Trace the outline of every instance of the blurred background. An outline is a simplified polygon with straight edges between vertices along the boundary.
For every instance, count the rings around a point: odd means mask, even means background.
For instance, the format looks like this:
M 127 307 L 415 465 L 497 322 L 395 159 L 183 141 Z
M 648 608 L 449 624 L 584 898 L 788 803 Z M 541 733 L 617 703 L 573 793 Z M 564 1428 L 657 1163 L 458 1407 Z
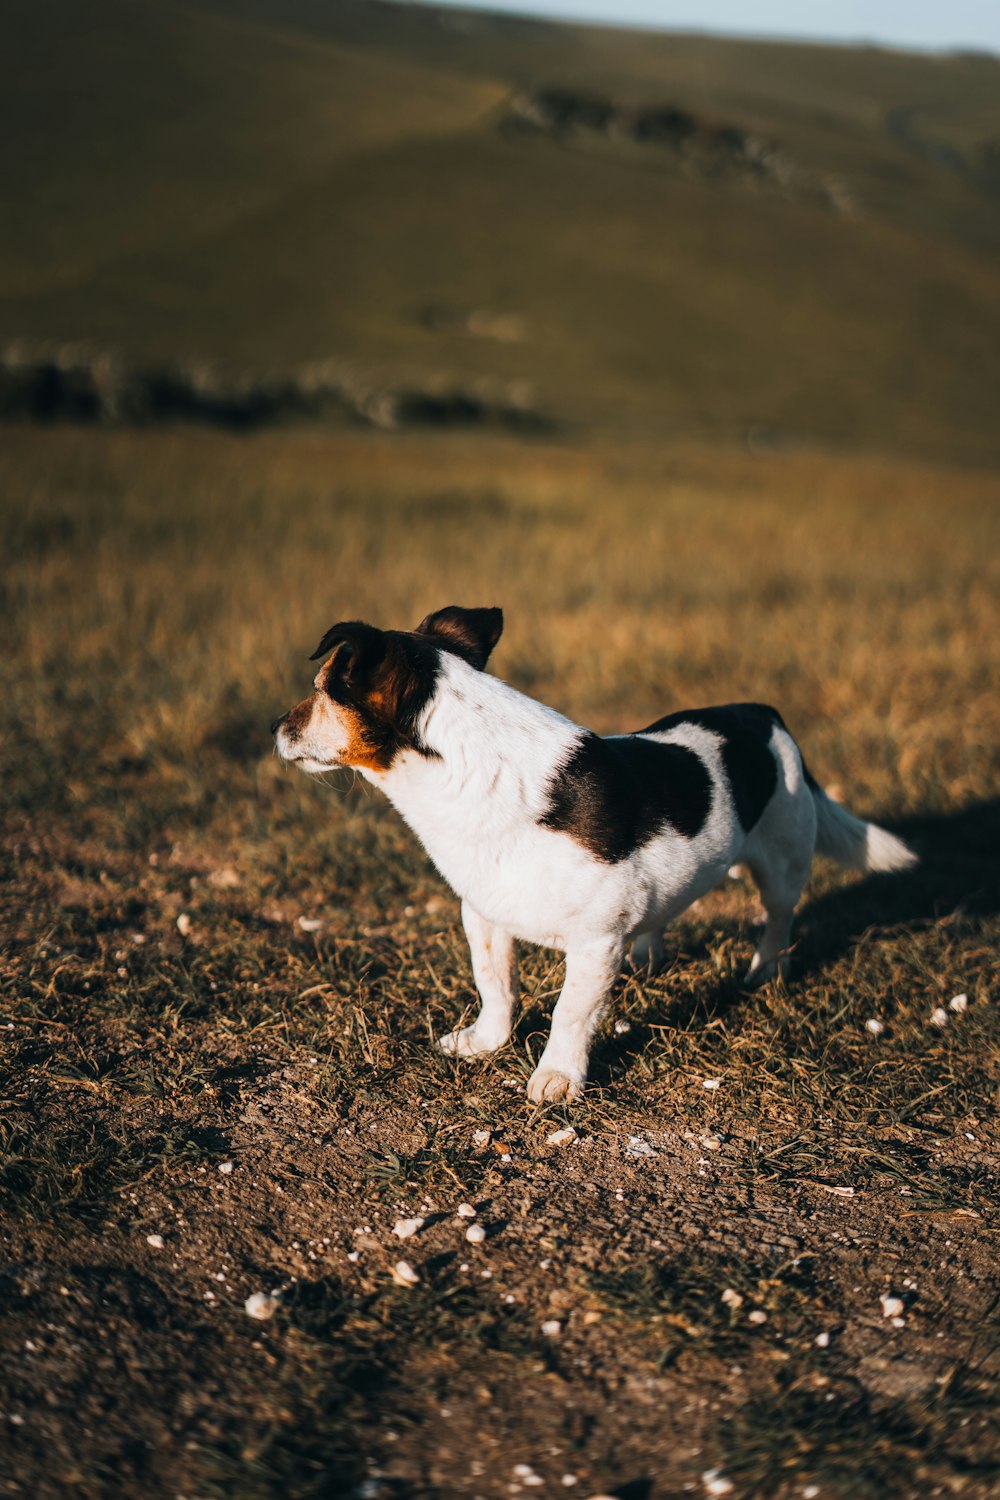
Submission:
M 937 12 L 887 3 L 810 12 L 809 27 L 838 45 L 562 24 L 510 12 L 361 0 L 219 0 L 26 4 L 5 6 L 0 327 L 6 346 L 0 408 L 121 419 L 198 415 L 251 425 L 300 416 L 383 425 L 478 424 L 662 437 L 679 434 L 774 443 L 824 443 L 992 463 L 1000 451 L 996 406 L 1000 353 L 1000 69 L 995 8 L 964 4 Z M 796 6 L 727 2 L 698 19 L 742 32 L 802 29 Z M 691 20 L 684 7 L 640 1 L 602 13 L 652 25 Z M 596 2 L 547 7 L 598 14 Z

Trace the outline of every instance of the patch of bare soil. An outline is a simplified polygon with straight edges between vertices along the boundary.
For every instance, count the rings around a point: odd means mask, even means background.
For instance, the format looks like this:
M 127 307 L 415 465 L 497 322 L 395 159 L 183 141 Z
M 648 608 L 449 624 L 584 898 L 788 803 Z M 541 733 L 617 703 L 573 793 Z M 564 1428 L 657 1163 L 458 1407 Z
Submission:
M 855 1481 L 857 1457 L 883 1419 L 905 1437 L 865 1456 L 871 1494 L 895 1478 L 929 1493 L 993 1494 L 997 1473 L 989 1413 L 996 1370 L 986 1357 L 996 1297 L 996 1243 L 967 1212 L 908 1212 L 905 1199 L 845 1192 L 818 1181 L 788 1189 L 759 1172 L 756 1135 L 695 1136 L 679 1122 L 630 1138 L 611 1126 L 550 1146 L 553 1123 L 504 1112 L 480 1097 L 443 1131 L 401 1081 L 330 1109 L 317 1099 L 312 1069 L 246 1059 L 214 1057 L 216 1083 L 202 1109 L 178 1115 L 167 1100 L 129 1111 L 114 1139 L 119 1152 L 141 1144 L 153 1163 L 115 1202 L 84 1202 L 84 1222 L 7 1227 L 4 1237 L 3 1403 L 9 1444 L 3 1492 L 12 1495 L 270 1493 L 280 1484 L 296 1494 L 511 1495 L 530 1471 L 554 1494 L 571 1474 L 581 1490 L 669 1497 L 718 1468 L 748 1493 L 784 1493 L 780 1472 L 831 1474 L 837 1494 Z M 156 1165 L 166 1122 L 194 1152 L 163 1187 Z M 98 1140 L 102 1117 L 68 1091 L 65 1124 Z M 827 1406 L 837 1406 L 841 1457 L 810 1435 Z M 277 1312 L 265 1323 L 247 1316 L 245 1300 L 257 1292 L 277 1294 Z M 411 1288 L 394 1284 L 392 1267 L 405 1258 L 418 1279 Z M 770 1401 L 748 1435 L 733 1428 L 760 1401 Z M 399 1218 L 425 1220 L 405 1243 L 392 1232 Z M 981 1142 L 955 1158 L 984 1160 Z M 482 1244 L 468 1242 L 471 1224 L 486 1230 Z
M 6 903 L 10 1021 L 0 1033 L 7 1083 L 2 1111 L 0 1393 L 4 1452 L 0 1494 L 22 1497 L 482 1496 L 601 1494 L 662 1500 L 682 1494 L 991 1497 L 1000 1478 L 994 1423 L 998 1387 L 995 1127 L 978 1116 L 947 1117 L 928 1101 L 914 1109 L 829 1116 L 755 1097 L 738 1059 L 748 1036 L 730 1019 L 728 1073 L 718 1082 L 700 1063 L 675 1067 L 664 1086 L 642 1080 L 661 1022 L 623 1022 L 598 1053 L 596 1085 L 577 1109 L 534 1110 L 522 1094 L 536 1017 L 530 1000 L 517 1044 L 481 1066 L 439 1057 L 428 1033 L 454 1017 L 469 989 L 446 900 L 435 894 L 377 926 L 377 904 L 296 919 L 294 900 L 263 899 L 222 855 L 141 862 L 48 841 L 26 846 Z M 674 983 L 697 984 L 713 966 L 710 937 L 734 895 L 721 892 L 708 926 L 679 933 Z M 718 1034 L 727 1023 L 723 1003 L 686 1023 L 694 1035 Z M 768 1026 L 768 996 L 754 998 L 747 1025 Z M 634 1014 L 642 989 L 626 981 L 618 1011 Z M 647 985 L 661 1015 L 666 992 Z

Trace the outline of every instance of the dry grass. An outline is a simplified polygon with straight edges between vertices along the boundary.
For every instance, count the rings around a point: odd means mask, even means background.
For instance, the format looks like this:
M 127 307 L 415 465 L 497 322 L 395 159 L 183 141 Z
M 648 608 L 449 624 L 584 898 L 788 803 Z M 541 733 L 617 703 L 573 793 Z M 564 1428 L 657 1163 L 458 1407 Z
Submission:
M 995 475 L 805 452 L 522 445 L 496 440 L 10 430 L 5 440 L 3 618 L 5 873 L 3 1184 L 10 1309 L 2 1354 L 12 1450 L 0 1494 L 341 1495 L 509 1495 L 516 1462 L 532 1463 L 552 1493 L 574 1472 L 582 1490 L 671 1497 L 721 1466 L 745 1495 L 989 1493 L 998 1470 L 987 1417 L 998 1370 L 988 1342 L 998 1181 L 990 1102 L 996 1083 L 998 729 L 994 650 L 1000 624 Z M 430 1041 L 471 1004 L 471 979 L 454 903 L 389 809 L 360 787 L 295 778 L 273 760 L 266 726 L 309 682 L 308 652 L 335 617 L 405 625 L 447 602 L 503 604 L 509 624 L 494 669 L 595 728 L 633 727 L 677 706 L 755 696 L 778 704 L 823 780 L 918 841 L 924 864 L 898 880 L 850 881 L 820 869 L 800 924 L 797 978 L 750 999 L 736 985 L 751 944 L 749 892 L 730 881 L 670 934 L 666 975 L 621 983 L 614 1014 L 630 1028 L 601 1040 L 593 1088 L 575 1111 L 529 1109 L 522 1092 L 560 976 L 553 954 L 527 956 L 524 1011 L 513 1046 L 481 1067 L 444 1060 Z M 288 1288 L 276 1322 L 250 1325 L 242 1298 L 272 1284 Z M 485 1247 L 465 1246 L 451 1213 L 467 1197 L 491 1231 Z M 389 1231 L 396 1213 L 424 1211 L 428 1226 L 402 1252 Z M 730 1317 L 717 1298 L 729 1286 L 768 1316 L 761 1325 Z M 403 1252 L 422 1273 L 418 1293 L 392 1288 L 387 1268 Z M 894 1331 L 877 1308 L 889 1288 L 906 1298 L 906 1327 Z M 572 1117 L 582 1144 L 560 1151 L 545 1144 L 553 1122 Z M 962 992 L 969 1008 L 937 1030 L 929 1013 Z M 652 1142 L 654 1158 L 629 1157 L 629 1135 Z

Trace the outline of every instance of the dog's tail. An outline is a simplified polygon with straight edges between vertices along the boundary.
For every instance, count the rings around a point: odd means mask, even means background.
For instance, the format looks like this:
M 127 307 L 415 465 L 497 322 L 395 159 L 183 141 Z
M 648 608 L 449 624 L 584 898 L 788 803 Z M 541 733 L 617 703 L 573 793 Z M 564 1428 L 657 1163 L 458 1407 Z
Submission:
M 810 778 L 810 783 L 817 815 L 816 851 L 848 868 L 873 872 L 901 871 L 918 863 L 918 857 L 905 842 L 877 825 L 857 817 L 834 801 Z

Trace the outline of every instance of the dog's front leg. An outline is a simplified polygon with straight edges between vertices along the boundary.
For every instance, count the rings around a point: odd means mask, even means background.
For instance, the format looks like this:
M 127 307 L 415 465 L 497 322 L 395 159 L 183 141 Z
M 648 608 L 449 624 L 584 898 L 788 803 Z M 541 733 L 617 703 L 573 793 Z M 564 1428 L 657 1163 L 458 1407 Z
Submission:
M 620 939 L 614 938 L 567 951 L 565 982 L 554 1010 L 550 1037 L 537 1066 L 528 1083 L 527 1095 L 534 1102 L 553 1101 L 580 1096 L 586 1076 L 591 1040 L 605 1010 L 608 993 L 622 962 L 624 945 Z
M 474 975 L 482 1004 L 479 1015 L 473 1024 L 442 1037 L 440 1043 L 442 1050 L 451 1055 L 468 1057 L 495 1051 L 506 1043 L 511 1033 L 517 996 L 517 958 L 515 941 L 511 935 L 487 921 L 463 901 L 462 920 L 470 946 Z

